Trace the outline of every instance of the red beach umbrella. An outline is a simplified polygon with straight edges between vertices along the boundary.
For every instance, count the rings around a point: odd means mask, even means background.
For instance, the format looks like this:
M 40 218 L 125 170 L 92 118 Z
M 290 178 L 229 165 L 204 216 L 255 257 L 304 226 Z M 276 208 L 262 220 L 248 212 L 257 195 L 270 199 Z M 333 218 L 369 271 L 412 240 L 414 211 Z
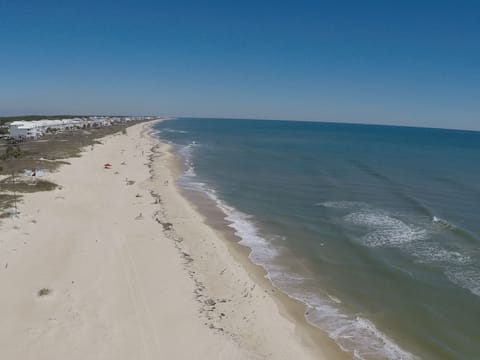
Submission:
M 104 166 L 104 168 L 110 168 L 112 165 L 109 163 L 105 163 Z

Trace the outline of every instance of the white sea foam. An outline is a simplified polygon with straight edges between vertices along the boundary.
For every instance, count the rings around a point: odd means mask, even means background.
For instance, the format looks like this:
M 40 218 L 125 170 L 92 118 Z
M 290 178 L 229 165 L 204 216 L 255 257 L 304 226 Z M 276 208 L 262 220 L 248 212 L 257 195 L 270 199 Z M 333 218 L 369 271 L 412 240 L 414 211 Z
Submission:
M 165 132 L 176 133 L 183 133 L 181 134 L 189 133 L 188 131 L 175 129 L 165 128 L 161 130 Z
M 419 262 L 427 263 L 450 264 L 458 265 L 467 264 L 471 262 L 472 260 L 470 256 L 461 253 L 457 251 L 447 250 L 440 247 L 440 245 L 432 243 L 427 243 L 425 244 L 419 244 L 411 249 L 412 254 L 417 258 Z
M 436 216 L 433 216 L 432 221 L 433 224 L 440 227 L 452 230 L 457 228 L 452 224 L 450 224 L 447 220 L 440 218 Z
M 253 262 L 263 267 L 267 272 L 267 277 L 273 284 L 293 298 L 303 302 L 309 309 L 306 315 L 308 321 L 325 331 L 345 351 L 353 353 L 355 358 L 361 360 L 373 357 L 394 360 L 407 360 L 416 359 L 413 355 L 403 350 L 384 334 L 377 329 L 370 321 L 358 316 L 345 314 L 337 307 L 341 305 L 341 300 L 331 295 L 327 294 L 323 297 L 312 292 L 305 291 L 303 284 L 309 279 L 303 274 L 294 273 L 274 260 L 282 253 L 282 237 L 276 237 L 275 245 L 260 234 L 258 229 L 254 224 L 252 217 L 228 205 L 218 197 L 215 191 L 202 182 L 198 181 L 191 158 L 195 144 L 191 144 L 183 150 L 182 154 L 186 160 L 187 170 L 180 180 L 182 186 L 202 192 L 211 198 L 224 213 L 229 226 L 234 229 L 235 233 L 240 239 L 240 244 L 247 246 L 252 250 L 250 257 Z M 366 204 L 358 203 L 353 206 L 362 207 Z
M 480 270 L 474 262 L 473 258 L 460 249 L 454 250 L 445 248 L 445 244 L 430 239 L 431 232 L 435 232 L 455 229 L 455 227 L 446 220 L 433 216 L 432 223 L 433 227 L 426 224 L 422 227 L 415 225 L 410 225 L 397 218 L 388 215 L 380 211 L 369 212 L 361 211 L 352 213 L 344 217 L 344 221 L 367 228 L 367 232 L 360 240 L 364 245 L 372 247 L 380 246 L 389 247 L 398 247 L 413 256 L 417 262 L 436 265 L 442 270 L 451 282 L 470 291 L 475 295 L 480 296 Z
M 177 150 L 178 152 L 184 160 L 185 170 L 178 180 L 181 185 L 188 189 L 202 191 L 206 190 L 205 184 L 191 180 L 196 176 L 195 168 L 192 157 L 197 143 L 193 142 L 183 147 L 178 147 Z
M 344 217 L 344 220 L 355 225 L 366 227 L 368 230 L 367 234 L 361 239 L 364 244 L 368 246 L 389 246 L 396 247 L 409 242 L 424 239 L 427 237 L 427 230 L 413 225 L 408 225 L 401 220 L 380 212 L 355 212 Z
M 240 239 L 240 244 L 247 246 L 252 250 L 250 257 L 252 261 L 266 269 L 269 278 L 273 284 L 291 296 L 304 303 L 309 309 L 306 315 L 308 321 L 327 332 L 332 339 L 344 350 L 354 354 L 355 359 L 363 360 L 371 357 L 395 360 L 407 360 L 414 359 L 413 355 L 403 350 L 390 339 L 376 328 L 372 323 L 362 317 L 343 313 L 339 308 L 342 304 L 341 300 L 329 294 L 320 295 L 305 290 L 304 283 L 308 280 L 305 275 L 294 273 L 284 266 L 274 261 L 280 253 L 282 241 L 275 241 L 275 248 L 265 237 L 261 236 L 257 228 L 252 221 L 252 217 L 233 208 L 220 199 L 214 190 L 198 180 L 192 159 L 192 155 L 196 145 L 192 143 L 182 149 L 181 153 L 185 160 L 186 171 L 181 178 L 182 186 L 202 192 L 211 198 L 224 213 L 229 225 Z M 361 215 L 357 217 L 351 216 L 352 220 L 360 224 L 368 223 L 385 229 L 394 228 L 405 230 L 405 224 L 392 218 L 378 218 Z M 323 206 L 347 209 L 356 209 L 368 207 L 363 203 L 346 202 L 327 204 Z
M 284 290 L 288 293 L 287 289 L 301 287 L 307 281 L 312 279 L 304 274 L 296 273 L 290 269 L 283 265 L 270 261 L 262 266 L 268 271 L 266 277 L 274 283 L 278 285 L 282 284 Z
M 193 152 L 198 145 L 195 141 L 181 148 L 179 152 L 185 160 L 186 169 L 179 180 L 180 185 L 187 189 L 199 191 L 205 194 L 216 203 L 217 207 L 221 209 L 225 215 L 225 219 L 228 223 L 228 226 L 235 230 L 234 232 L 240 239 L 239 243 L 250 248 L 252 250 L 250 257 L 254 262 L 261 265 L 267 261 L 271 261 L 276 256 L 278 252 L 264 237 L 260 236 L 257 229 L 251 220 L 251 216 L 241 212 L 228 205 L 218 197 L 215 190 L 207 186 L 204 182 L 198 181 L 197 176 L 192 158 Z
M 354 201 L 327 201 L 325 202 L 321 202 L 314 204 L 317 206 L 322 206 L 327 208 L 344 209 L 354 209 L 367 208 L 370 206 L 366 203 Z
M 363 317 L 356 315 L 349 315 L 342 313 L 338 307 L 338 303 L 333 299 L 324 298 L 312 293 L 297 293 L 293 297 L 307 304 L 308 308 L 306 315 L 308 321 L 326 331 L 333 340 L 345 351 L 353 352 L 354 358 L 362 360 L 372 358 L 378 358 L 394 360 L 409 360 L 416 359 L 415 356 L 403 350 L 392 340 L 375 327 L 375 325 Z
M 263 265 L 267 262 L 271 262 L 278 254 L 278 251 L 274 248 L 271 245 L 264 237 L 260 236 L 257 229 L 250 220 L 252 218 L 245 214 L 235 210 L 230 210 L 218 201 L 217 203 L 227 215 L 225 219 L 230 222 L 229 226 L 235 230 L 235 234 L 241 239 L 239 243 L 250 248 L 252 251 L 249 257 L 257 264 Z
M 340 299 L 332 295 L 328 294 L 328 296 L 327 294 L 328 298 L 338 304 L 341 304 L 342 303 Z
M 451 268 L 446 271 L 446 275 L 451 281 L 464 288 L 467 289 L 476 296 L 480 296 L 480 270 L 472 267 L 466 269 L 464 268 Z
M 418 262 L 437 265 L 442 268 L 445 274 L 450 281 L 455 284 L 470 291 L 474 295 L 480 296 L 480 270 L 477 264 L 471 256 L 456 251 L 443 249 L 440 244 L 429 243 L 425 244 L 419 244 L 411 249 L 411 253 L 416 257 Z

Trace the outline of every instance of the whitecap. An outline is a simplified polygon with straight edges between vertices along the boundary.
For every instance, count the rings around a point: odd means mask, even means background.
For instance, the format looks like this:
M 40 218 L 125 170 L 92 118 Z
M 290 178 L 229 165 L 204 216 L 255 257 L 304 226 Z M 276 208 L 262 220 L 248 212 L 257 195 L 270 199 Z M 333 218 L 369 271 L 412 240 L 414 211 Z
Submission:
M 468 290 L 473 294 L 480 297 L 480 270 L 473 268 L 462 268 L 454 267 L 452 268 L 448 268 L 445 273 L 451 281 L 459 286 Z
M 325 331 L 344 351 L 353 352 L 355 359 L 363 360 L 373 358 L 378 358 L 394 360 L 410 360 L 417 359 L 414 355 L 404 350 L 391 339 L 377 328 L 373 323 L 361 316 L 357 315 L 348 315 L 340 311 L 338 304 L 335 300 L 331 299 L 322 298 L 312 293 L 308 294 L 297 294 L 295 298 L 307 304 L 309 308 L 306 314 L 307 320 Z
M 440 218 L 436 216 L 433 216 L 432 221 L 433 224 L 440 227 L 451 230 L 456 229 L 456 227 L 452 224 L 447 221 L 447 220 Z
M 355 212 L 344 217 L 344 220 L 352 224 L 359 226 L 366 227 L 369 231 L 360 239 L 364 245 L 373 247 L 378 246 L 400 246 L 406 243 L 427 238 L 428 233 L 426 229 L 413 225 L 409 225 L 398 219 L 380 212 Z
M 461 253 L 457 251 L 447 250 L 442 248 L 436 244 L 429 243 L 427 244 L 422 244 L 422 246 L 416 246 L 411 249 L 414 256 L 417 257 L 419 262 L 429 263 L 448 264 L 455 264 L 459 265 L 466 264 L 470 263 L 472 260 L 470 256 Z
M 384 358 L 394 360 L 412 360 L 416 357 L 402 349 L 366 319 L 353 315 L 348 315 L 339 309 L 342 303 L 341 299 L 329 294 L 322 296 L 305 290 L 305 282 L 310 280 L 307 275 L 296 273 L 274 261 L 283 254 L 282 241 L 273 235 L 271 241 L 261 235 L 253 220 L 252 216 L 242 212 L 229 205 L 218 197 L 216 191 L 197 179 L 193 176 L 187 176 L 183 185 L 195 190 L 203 192 L 216 203 L 217 207 L 222 210 L 225 215 L 225 219 L 240 239 L 239 243 L 251 249 L 250 258 L 254 263 L 263 267 L 267 272 L 266 276 L 272 283 L 291 297 L 303 302 L 309 309 L 305 315 L 308 321 L 326 332 L 343 350 L 354 354 L 355 359 L 363 360 L 372 356 L 376 358 Z M 357 203 L 353 206 L 365 207 L 364 203 Z M 192 145 L 186 151 L 191 157 Z
M 169 128 L 165 128 L 161 130 L 164 132 L 175 133 L 179 133 L 184 134 L 189 133 L 189 131 L 183 130 L 173 129 Z
M 354 201 L 327 201 L 325 202 L 320 202 L 315 204 L 315 206 L 320 206 L 328 208 L 339 209 L 346 209 L 365 208 L 370 206 L 366 203 Z

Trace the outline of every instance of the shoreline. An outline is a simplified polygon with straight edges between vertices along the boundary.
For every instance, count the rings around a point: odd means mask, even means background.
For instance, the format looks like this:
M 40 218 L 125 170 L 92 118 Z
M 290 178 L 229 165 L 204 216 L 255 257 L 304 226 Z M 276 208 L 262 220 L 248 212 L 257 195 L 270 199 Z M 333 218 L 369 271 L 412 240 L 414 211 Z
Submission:
M 204 218 L 180 193 L 175 184 L 174 170 L 171 166 L 172 156 L 167 146 L 150 137 L 151 122 L 130 126 L 125 135 L 115 134 L 101 138 L 99 143 L 83 149 L 79 157 L 71 158 L 55 172 L 45 174 L 44 178 L 59 185 L 56 190 L 24 194 L 19 207 L 21 216 L 2 220 L 0 224 L 2 235 L 0 242 L 0 280 L 3 286 L 0 309 L 3 325 L 0 331 L 0 356 L 7 358 L 28 358 L 43 359 L 60 358 L 79 359 L 100 357 L 105 359 L 212 358 L 252 359 L 335 358 L 328 347 L 311 340 L 292 317 L 288 317 L 277 297 L 267 292 L 268 280 L 259 275 L 256 279 L 253 262 L 247 266 L 235 254 L 227 240 L 205 223 Z M 112 163 L 112 169 L 103 169 L 106 162 Z
M 240 244 L 241 239 L 237 236 L 225 218 L 226 214 L 220 209 L 212 199 L 202 192 L 183 188 L 174 181 L 175 186 L 179 196 L 183 197 L 193 210 L 201 217 L 201 221 L 214 232 L 216 237 L 225 244 L 229 253 L 235 261 L 243 267 L 252 281 L 264 291 L 274 302 L 280 314 L 295 326 L 295 332 L 301 342 L 315 353 L 318 358 L 336 359 L 340 360 L 352 358 L 347 352 L 342 351 L 336 343 L 322 330 L 309 322 L 305 317 L 305 313 L 308 309 L 304 303 L 291 297 L 278 288 L 266 277 L 268 273 L 262 266 L 255 263 L 249 258 L 251 250 L 248 246 Z M 150 133 L 153 140 L 163 145 L 170 157 L 168 166 L 171 178 L 176 180 L 182 173 L 182 160 L 180 155 L 176 154 L 172 146 Z

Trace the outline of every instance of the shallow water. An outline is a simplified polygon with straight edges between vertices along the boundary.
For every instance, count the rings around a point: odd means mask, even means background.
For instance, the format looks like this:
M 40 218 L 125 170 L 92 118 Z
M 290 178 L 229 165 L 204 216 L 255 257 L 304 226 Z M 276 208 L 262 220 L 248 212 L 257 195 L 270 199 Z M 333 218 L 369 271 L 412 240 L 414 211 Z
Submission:
M 184 160 L 186 170 L 179 180 L 181 186 L 208 194 L 224 212 L 227 220 L 245 245 L 252 249 L 251 259 L 265 268 L 274 284 L 309 307 L 307 319 L 324 330 L 344 349 L 352 352 L 360 359 L 406 359 L 418 357 L 429 359 L 480 359 L 480 327 L 477 323 L 480 315 L 480 154 L 480 133 L 473 132 L 394 127 L 298 122 L 212 119 L 175 119 L 155 125 L 159 137 L 171 142 Z

